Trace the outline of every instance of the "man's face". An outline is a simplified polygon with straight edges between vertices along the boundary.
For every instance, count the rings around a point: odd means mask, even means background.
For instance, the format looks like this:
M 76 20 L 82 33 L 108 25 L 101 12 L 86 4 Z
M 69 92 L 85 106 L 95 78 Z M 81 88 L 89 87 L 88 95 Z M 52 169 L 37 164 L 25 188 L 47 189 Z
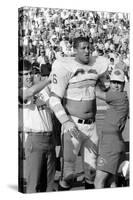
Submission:
M 90 53 L 89 46 L 89 42 L 83 42 L 79 43 L 79 46 L 75 49 L 76 53 L 76 60 L 81 63 L 86 64 L 90 63 L 89 62 L 89 57 Z
M 115 92 L 118 91 L 118 92 L 122 92 L 124 89 L 124 82 L 116 81 L 111 81 L 110 84 L 110 89 Z
M 21 72 L 19 72 L 20 84 L 21 85 L 22 83 L 23 87 L 30 88 L 33 84 L 33 79 L 32 70 L 25 70 Z

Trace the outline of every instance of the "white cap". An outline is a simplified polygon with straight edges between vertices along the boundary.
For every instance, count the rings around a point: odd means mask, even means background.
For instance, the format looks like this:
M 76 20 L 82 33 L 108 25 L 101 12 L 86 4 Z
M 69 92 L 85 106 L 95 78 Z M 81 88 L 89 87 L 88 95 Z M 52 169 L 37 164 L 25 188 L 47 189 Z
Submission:
M 119 69 L 114 69 L 111 74 L 110 79 L 110 81 L 117 81 L 124 82 L 125 80 L 125 76 L 123 70 Z

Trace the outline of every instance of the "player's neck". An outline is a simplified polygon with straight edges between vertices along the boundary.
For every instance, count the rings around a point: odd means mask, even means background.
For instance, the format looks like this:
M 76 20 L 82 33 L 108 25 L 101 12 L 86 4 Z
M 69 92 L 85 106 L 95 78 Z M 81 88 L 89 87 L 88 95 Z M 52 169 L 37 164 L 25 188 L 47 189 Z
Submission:
M 80 64 L 84 65 L 88 65 L 90 62 L 91 61 L 86 62 L 82 62 L 79 58 L 75 57 L 75 61 L 79 63 Z

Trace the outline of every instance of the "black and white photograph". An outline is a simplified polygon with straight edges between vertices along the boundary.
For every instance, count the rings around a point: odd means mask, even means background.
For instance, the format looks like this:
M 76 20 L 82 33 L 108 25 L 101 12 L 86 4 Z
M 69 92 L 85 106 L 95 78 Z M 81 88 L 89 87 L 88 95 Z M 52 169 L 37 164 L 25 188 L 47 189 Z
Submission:
M 1 179 L 0 184 L 0 199 L 12 199 L 16 200 L 20 198 L 27 200 L 46 199 L 50 200 L 61 199 L 104 199 L 125 199 L 130 198 L 133 183 L 132 172 L 132 142 L 132 68 L 132 43 L 133 39 L 132 26 L 133 19 L 132 12 L 132 5 L 130 0 L 124 2 L 116 1 L 95 0 L 91 1 L 85 0 L 81 1 L 71 0 L 64 1 L 58 0 L 28 0 L 9 2 L 5 0 L 2 4 L 0 13 L 1 25 L 1 79 L 1 96 L 0 101 L 1 109 L 1 134 L 0 151 L 1 155 L 0 174 Z
M 118 12 L 92 11 L 88 10 L 36 7 L 22 7 L 18 9 L 18 53 L 19 93 L 18 97 L 19 105 L 19 178 L 18 176 L 19 191 L 25 193 L 69 191 L 72 190 L 85 190 L 107 188 L 128 187 L 130 183 L 129 156 L 129 95 L 130 73 L 130 51 L 129 47 L 130 19 L 129 13 Z

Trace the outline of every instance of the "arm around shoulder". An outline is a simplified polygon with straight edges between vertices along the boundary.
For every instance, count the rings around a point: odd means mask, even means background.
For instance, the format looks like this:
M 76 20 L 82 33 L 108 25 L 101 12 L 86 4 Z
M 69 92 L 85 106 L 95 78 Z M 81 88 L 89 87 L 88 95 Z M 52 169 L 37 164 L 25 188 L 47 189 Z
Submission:
M 102 100 L 106 101 L 106 92 L 102 91 L 99 86 L 96 86 L 96 97 Z
M 40 82 L 36 84 L 29 88 L 23 89 L 22 87 L 19 91 L 19 97 L 23 99 L 23 101 L 27 100 L 28 98 L 33 96 L 39 92 L 51 82 L 50 79 L 48 79 L 46 80 L 40 81 Z

